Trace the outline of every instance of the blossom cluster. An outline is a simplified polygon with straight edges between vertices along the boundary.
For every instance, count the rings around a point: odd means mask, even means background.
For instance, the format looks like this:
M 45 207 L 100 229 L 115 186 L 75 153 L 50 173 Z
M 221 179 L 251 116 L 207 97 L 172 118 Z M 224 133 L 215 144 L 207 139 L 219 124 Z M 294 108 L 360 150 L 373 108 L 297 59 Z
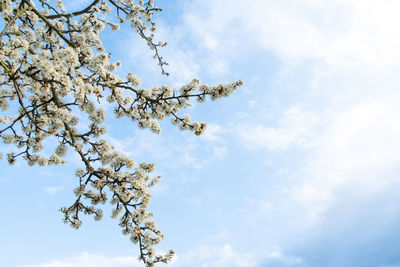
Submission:
M 133 159 L 115 150 L 102 136 L 107 130 L 101 125 L 107 118 L 103 106 L 105 100 L 114 106 L 114 113 L 117 118 L 127 117 L 136 122 L 140 128 L 148 128 L 155 133 L 160 133 L 161 129 L 158 121 L 170 116 L 172 123 L 180 128 L 192 131 L 199 136 L 206 128 L 206 123 L 193 121 L 188 114 L 180 115 L 181 110 L 190 107 L 191 99 L 202 103 L 208 96 L 212 100 L 228 96 L 244 83 L 240 81 L 214 86 L 202 85 L 196 78 L 177 90 L 165 85 L 141 89 L 141 79 L 130 72 L 123 78 L 114 73 L 123 64 L 119 61 L 111 62 L 110 53 L 105 50 L 100 38 L 101 32 L 107 27 L 116 32 L 125 22 L 140 36 L 153 51 L 162 73 L 168 75 L 164 68 L 167 64 L 160 55 L 158 50 L 167 43 L 153 41 L 156 24 L 153 20 L 153 14 L 162 10 L 155 6 L 153 0 L 93 0 L 81 10 L 71 12 L 65 8 L 63 0 L 50 1 L 46 0 L 1 0 L 0 7 L 3 28 L 0 35 L 0 140 L 5 144 L 15 144 L 17 152 L 7 154 L 7 160 L 12 165 L 20 156 L 31 165 L 54 165 L 66 163 L 65 158 L 69 150 L 81 159 L 83 167 L 75 172 L 80 184 L 75 189 L 76 201 L 71 205 L 60 209 L 64 216 L 64 221 L 77 229 L 82 225 L 81 213 L 92 215 L 99 221 L 104 212 L 97 206 L 108 201 L 113 205 L 112 218 L 118 218 L 123 234 L 129 235 L 131 240 L 139 246 L 141 260 L 148 266 L 153 266 L 156 262 L 169 262 L 175 252 L 171 251 L 163 255 L 157 255 L 154 248 L 164 237 L 148 209 L 151 197 L 149 190 L 160 178 L 149 176 L 155 166 L 151 163 L 141 163 L 136 167 Z M 54 152 L 49 155 L 43 144 L 45 139 L 50 137 L 57 140 Z M 86 116 L 91 122 L 83 132 L 77 128 L 81 116 Z

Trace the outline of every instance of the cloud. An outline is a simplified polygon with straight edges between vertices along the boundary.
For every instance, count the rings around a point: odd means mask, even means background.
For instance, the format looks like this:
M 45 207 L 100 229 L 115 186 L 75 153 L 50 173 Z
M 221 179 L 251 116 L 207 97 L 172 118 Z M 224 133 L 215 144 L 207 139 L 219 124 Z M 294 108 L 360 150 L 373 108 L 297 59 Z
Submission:
M 278 121 L 279 126 L 275 128 L 273 127 L 267 127 L 261 124 L 253 125 L 248 125 L 244 124 L 240 125 L 238 130 L 236 131 L 245 145 L 257 149 L 267 149 L 273 151 L 285 150 L 294 145 L 305 147 L 311 143 L 311 139 L 315 134 L 315 130 L 319 123 L 320 123 L 318 115 L 312 112 L 302 110 L 294 105 L 285 111 L 282 118 Z
M 45 263 L 29 265 L 22 265 L 18 267 L 141 267 L 144 265 L 138 261 L 136 257 L 110 257 L 94 254 L 84 252 L 78 256 L 67 259 L 61 260 L 56 260 Z
M 260 262 L 258 266 L 263 267 L 293 266 L 305 266 L 301 263 L 303 263 L 303 259 L 299 257 L 289 256 L 285 255 L 279 250 L 280 249 L 276 247 L 266 254 L 264 259 Z
M 231 266 L 239 267 L 278 266 L 297 266 L 302 263 L 302 259 L 298 257 L 288 256 L 283 253 L 278 246 L 271 246 L 267 248 L 263 245 L 259 246 L 257 249 L 249 250 L 239 250 L 235 249 L 229 244 L 218 244 L 220 245 L 203 244 L 181 255 L 178 255 L 175 262 L 171 265 L 172 267 L 189 266 L 208 266 L 212 267 Z
M 245 206 L 246 208 L 241 211 L 241 212 L 247 223 L 251 224 L 254 226 L 258 225 L 259 221 L 264 218 L 270 213 L 273 208 L 272 203 L 271 201 L 267 201 L 263 199 L 255 199 L 249 198 L 245 200 Z
M 207 127 L 205 132 L 200 136 L 200 138 L 205 140 L 206 141 L 221 141 L 221 136 L 219 136 L 225 132 L 225 131 L 222 126 L 221 126 L 217 124 L 207 123 Z
M 51 195 L 55 195 L 55 194 L 60 191 L 65 187 L 61 186 L 48 186 L 50 187 L 46 187 L 45 186 L 44 191 L 47 193 Z
M 267 94 L 268 84 L 257 84 L 262 88 L 248 88 L 249 92 L 259 97 L 256 101 L 277 108 L 273 118 L 267 116 L 265 110 L 254 104 L 245 122 L 237 123 L 237 137 L 244 146 L 258 153 L 256 159 L 263 157 L 273 158 L 274 167 L 285 169 L 274 194 L 266 194 L 246 206 L 252 219 L 247 222 L 257 230 L 258 242 L 262 242 L 267 238 L 283 244 L 283 252 L 290 246 L 304 261 L 305 266 L 350 266 L 348 262 L 358 263 L 351 266 L 392 266 L 398 258 L 396 249 L 397 243 L 389 237 L 399 235 L 395 227 L 399 220 L 398 198 L 394 193 L 399 186 L 400 146 L 400 129 L 397 122 L 400 113 L 398 85 L 400 81 L 398 77 L 400 33 L 399 22 L 400 1 L 377 2 L 356 0 L 344 1 L 317 1 L 313 0 L 291 1 L 265 1 L 257 0 L 251 2 L 231 1 L 229 7 L 222 1 L 194 1 L 187 5 L 186 25 L 193 28 L 192 39 L 205 40 L 200 48 L 213 53 L 217 50 L 223 58 L 229 61 L 228 68 L 234 68 L 234 58 L 255 52 L 261 59 L 270 53 L 276 54 L 283 65 L 275 78 L 281 91 L 279 95 Z M 280 152 L 284 160 L 277 162 L 271 152 Z M 370 252 L 370 257 L 362 257 L 360 247 Z M 271 186 L 268 182 L 262 180 L 261 188 Z M 367 259 L 377 265 L 367 265 Z M 281 266 L 266 262 L 266 266 Z M 273 101 L 280 103 L 275 106 L 271 105 Z M 356 240 L 351 242 L 349 236 Z M 333 257 L 332 251 L 337 251 Z
M 193 1 L 187 5 L 184 23 L 191 29 L 192 37 L 202 40 L 201 45 L 211 52 L 215 51 L 222 52 L 221 55 L 232 55 L 232 52 L 240 53 L 240 49 L 246 49 L 243 43 L 247 43 L 247 49 L 253 47 L 261 47 L 274 51 L 283 58 L 292 59 L 304 59 L 313 58 L 320 59 L 333 64 L 350 64 L 356 62 L 384 64 L 399 58 L 400 53 L 397 48 L 400 44 L 400 34 L 398 13 L 400 9 L 400 3 L 396 1 L 386 1 L 384 5 L 371 0 L 367 1 L 355 0 L 345 1 L 341 0 L 327 1 L 304 0 L 295 2 L 272 0 L 267 1 L 256 0 L 249 3 L 237 0 L 232 0 L 228 6 L 224 1 Z M 206 16 L 207 20 L 202 19 Z
M 258 123 L 248 122 L 238 126 L 238 137 L 248 147 L 259 150 L 286 151 L 292 148 L 309 149 L 300 153 L 302 165 L 291 171 L 299 179 L 287 190 L 295 202 L 301 203 L 311 218 L 317 218 L 329 207 L 335 204 L 339 190 L 347 185 L 360 188 L 366 192 L 377 190 L 385 191 L 396 178 L 397 166 L 400 162 L 397 154 L 399 129 L 395 122 L 400 110 L 393 100 L 399 97 L 396 85 L 400 82 L 396 75 L 400 53 L 397 48 L 400 43 L 400 18 L 396 15 L 400 9 L 399 1 L 388 1 L 383 4 L 372 1 L 321 1 L 305 0 L 294 3 L 286 1 L 266 1 L 256 0 L 251 3 L 253 8 L 248 9 L 249 2 L 235 1 L 228 6 L 222 1 L 194 1 L 186 6 L 185 24 L 192 29 L 191 39 L 206 40 L 199 46 L 210 51 L 223 51 L 221 55 L 228 58 L 247 49 L 259 47 L 277 54 L 284 60 L 306 61 L 313 58 L 318 61 L 311 62 L 303 84 L 299 84 L 294 72 L 304 71 L 304 65 L 297 63 L 289 67 L 289 72 L 284 74 L 282 87 L 289 93 L 288 87 L 299 87 L 297 91 L 300 105 L 287 97 L 279 98 L 284 111 L 276 120 L 269 123 L 261 116 L 253 115 L 255 121 L 260 118 Z M 237 47 L 243 48 L 240 52 Z
M 234 250 L 231 245 L 227 244 L 221 245 L 201 245 L 180 255 L 176 255 L 168 265 L 172 267 L 197 266 L 208 266 L 212 267 L 229 266 L 247 266 L 257 266 L 254 253 L 247 253 Z M 60 260 L 55 260 L 39 264 L 25 265 L 21 265 L 17 267 L 129 267 L 142 267 L 143 263 L 139 262 L 136 257 L 111 257 L 97 254 L 93 254 L 84 252 L 77 256 Z M 278 251 L 273 251 L 268 254 L 270 258 L 284 258 Z
M 177 259 L 175 264 L 172 264 L 172 266 L 205 266 L 215 267 L 220 266 L 256 266 L 256 263 L 253 258 L 252 254 L 240 252 L 233 249 L 231 245 L 227 244 L 222 245 L 218 245 L 214 246 L 206 245 L 202 245 L 193 250 L 189 251 L 182 255 L 178 255 Z
M 371 99 L 351 106 L 343 110 L 326 115 L 327 124 L 314 135 L 311 149 L 297 151 L 296 163 L 289 161 L 282 165 L 288 169 L 286 173 L 277 177 L 280 185 L 271 192 L 267 190 L 268 182 L 264 187 L 264 195 L 250 199 L 245 204 L 241 214 L 246 220 L 246 225 L 258 233 L 254 237 L 258 242 L 267 239 L 280 245 L 283 251 L 291 255 L 297 255 L 303 259 L 303 266 L 378 266 L 384 262 L 389 265 L 398 261 L 398 225 L 400 218 L 400 211 L 398 191 L 400 184 L 400 157 L 398 153 L 400 149 L 400 128 L 396 122 L 400 110 L 395 101 L 389 101 L 385 95 L 379 99 Z M 284 266 L 267 261 L 266 266 Z M 369 255 L 364 257 L 367 250 Z
M 355 106 L 348 110 L 337 114 L 331 118 L 331 124 L 320 133 L 316 141 L 316 147 L 311 158 L 306 164 L 304 176 L 310 177 L 292 192 L 300 203 L 304 203 L 310 208 L 310 212 L 315 215 L 321 212 L 334 203 L 337 191 L 348 186 L 357 190 L 362 190 L 365 194 L 379 192 L 386 192 L 398 179 L 396 174 L 399 169 L 400 157 L 397 152 L 400 148 L 400 142 L 398 138 L 400 134 L 400 127 L 394 123 L 400 110 L 397 105 L 392 105 L 386 101 L 373 101 Z

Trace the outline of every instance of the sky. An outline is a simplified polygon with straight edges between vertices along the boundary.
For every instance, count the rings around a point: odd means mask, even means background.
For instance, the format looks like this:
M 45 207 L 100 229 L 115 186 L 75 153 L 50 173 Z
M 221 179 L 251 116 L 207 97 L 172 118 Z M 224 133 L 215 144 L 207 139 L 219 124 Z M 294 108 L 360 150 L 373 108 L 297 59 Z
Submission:
M 131 71 L 141 78 L 145 87 L 168 84 L 177 88 L 195 77 L 210 85 L 242 79 L 246 84 L 230 97 L 195 105 L 187 111 L 194 119 L 207 122 L 207 131 L 199 137 L 171 126 L 168 119 L 161 123 L 162 131 L 159 136 L 122 120 L 111 119 L 106 122 L 108 139 L 117 148 L 132 156 L 136 162 L 151 161 L 156 164 L 155 173 L 162 176 L 159 184 L 152 189 L 153 199 L 150 207 L 160 228 L 166 237 L 157 248 L 161 251 L 175 249 L 176 255 L 169 267 L 198 266 L 240 266 L 263 267 L 298 266 L 356 267 L 361 266 L 400 267 L 400 132 L 399 117 L 400 51 L 400 2 L 396 0 L 256 0 L 250 1 L 196 0 L 186 1 L 154 1 L 165 10 L 154 18 L 158 21 L 157 38 L 169 43 L 161 52 L 168 63 L 169 78 L 163 77 L 144 42 L 126 28 L 103 36 L 104 43 L 114 59 L 121 59 L 123 66 L 121 73 Z M 104 219 L 98 223 L 88 216 L 79 231 L 63 224 L 58 208 L 70 204 L 74 197 L 72 190 L 77 183 L 74 171 L 80 161 L 68 153 L 69 165 L 54 167 L 29 167 L 22 161 L 10 167 L 4 160 L 0 162 L 0 237 L 0 266 L 37 267 L 109 267 L 142 266 L 137 260 L 138 250 L 120 231 L 116 221 L 110 218 L 111 211 L 106 209 Z M 2 145 L 2 151 L 13 150 Z

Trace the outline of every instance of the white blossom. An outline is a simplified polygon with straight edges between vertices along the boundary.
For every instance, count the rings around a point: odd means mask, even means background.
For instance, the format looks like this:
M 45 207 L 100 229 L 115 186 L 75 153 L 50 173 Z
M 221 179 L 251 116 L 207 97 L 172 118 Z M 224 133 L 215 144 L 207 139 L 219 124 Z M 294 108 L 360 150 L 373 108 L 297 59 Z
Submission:
M 177 90 L 165 85 L 141 88 L 141 78 L 129 72 L 123 79 L 115 73 L 123 64 L 119 61 L 111 61 L 110 51 L 106 51 L 100 37 L 103 30 L 107 27 L 116 32 L 124 21 L 141 37 L 153 52 L 162 73 L 168 75 L 164 68 L 167 64 L 160 55 L 159 48 L 167 44 L 153 40 L 157 27 L 152 15 L 159 10 L 152 0 L 138 0 L 95 1 L 77 13 L 66 9 L 63 0 L 50 1 L 40 0 L 36 8 L 34 0 L 1 0 L 0 7 L 3 29 L 0 38 L 0 138 L 4 144 L 14 144 L 18 152 L 7 153 L 7 161 L 13 165 L 20 156 L 30 165 L 47 166 L 67 163 L 64 158 L 68 150 L 82 161 L 82 167 L 75 171 L 79 184 L 74 190 L 77 199 L 72 205 L 59 209 L 64 215 L 64 221 L 77 229 L 82 225 L 81 214 L 93 215 L 96 221 L 103 217 L 103 211 L 95 206 L 109 202 L 113 205 L 112 218 L 118 218 L 123 233 L 129 235 L 133 243 L 140 243 L 140 259 L 149 267 L 158 262 L 170 262 L 174 251 L 158 256 L 154 248 L 164 237 L 152 218 L 153 214 L 147 210 L 150 204 L 151 196 L 149 189 L 159 181 L 159 176 L 151 177 L 150 173 L 154 170 L 154 163 L 141 163 L 136 167 L 132 158 L 114 149 L 102 136 L 107 131 L 101 124 L 111 117 L 112 112 L 105 113 L 104 100 L 113 106 L 115 118 L 127 117 L 136 123 L 139 128 L 145 128 L 157 134 L 161 132 L 160 121 L 167 117 L 182 130 L 189 130 L 198 136 L 206 130 L 206 123 L 192 120 L 189 114 L 180 115 L 182 110 L 190 107 L 192 99 L 202 102 L 209 98 L 213 100 L 231 95 L 234 90 L 243 85 L 242 81 L 212 86 L 202 84 L 195 78 Z M 57 143 L 52 149 L 56 153 L 48 156 L 44 147 L 45 141 L 49 137 Z M 83 130 L 78 121 L 87 119 L 91 122 Z

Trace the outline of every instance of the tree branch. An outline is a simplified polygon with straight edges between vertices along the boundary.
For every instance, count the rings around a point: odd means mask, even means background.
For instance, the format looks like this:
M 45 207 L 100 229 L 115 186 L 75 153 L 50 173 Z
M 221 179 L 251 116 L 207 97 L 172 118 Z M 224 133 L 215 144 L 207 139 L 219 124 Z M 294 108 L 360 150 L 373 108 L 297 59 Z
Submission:
M 75 45 L 63 35 L 61 31 L 58 29 L 44 16 L 32 5 L 30 1 L 27 1 L 27 4 L 31 7 L 32 11 L 46 23 L 49 27 L 50 28 L 56 32 L 59 36 L 61 38 L 70 46 L 75 48 Z
M 88 12 L 94 5 L 98 4 L 100 0 L 94 0 L 91 4 L 84 9 L 80 11 L 73 12 L 68 14 L 63 14 L 51 15 L 45 17 L 48 19 L 54 19 L 62 17 L 72 17 L 81 15 Z
M 17 14 L 8 22 L 6 26 L 0 34 L 0 41 L 4 36 L 7 30 L 15 23 L 16 19 L 17 19 L 25 12 L 30 9 L 31 9 L 31 6 L 25 6 L 23 9 L 19 10 Z

